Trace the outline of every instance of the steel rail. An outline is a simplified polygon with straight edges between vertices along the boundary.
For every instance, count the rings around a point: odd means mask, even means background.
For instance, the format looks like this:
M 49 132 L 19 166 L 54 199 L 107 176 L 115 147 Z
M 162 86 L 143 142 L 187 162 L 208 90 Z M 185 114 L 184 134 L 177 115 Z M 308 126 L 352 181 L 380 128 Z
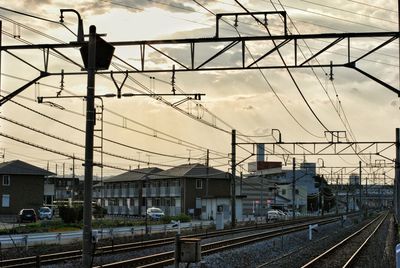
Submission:
M 375 234 L 379 228 L 380 228 L 387 217 L 388 214 L 385 215 L 385 216 L 379 223 L 373 231 L 361 245 L 354 253 L 349 259 L 343 266 L 343 268 L 347 267 L 351 267 L 352 263 L 353 265 L 362 250 L 365 246 Z
M 2 260 L 0 262 L 0 267 L 6 267 L 10 268 L 15 267 L 28 267 L 37 266 L 41 264 L 49 264 L 81 258 L 82 254 L 82 250 L 74 250 L 70 251 L 62 252 L 19 258 Z M 258 224 L 254 226 L 249 226 L 232 229 L 208 232 L 197 234 L 186 235 L 181 237 L 187 238 L 194 237 L 209 238 L 243 232 L 267 229 L 275 228 L 283 226 L 289 226 L 295 224 L 315 222 L 321 221 L 321 219 L 300 218 L 295 220 L 281 222 Z M 175 242 L 175 237 L 167 237 L 165 238 L 157 239 L 112 245 L 113 246 L 104 246 L 97 248 L 95 254 L 96 256 L 134 250 L 139 250 L 156 247 L 164 246 Z M 333 219 L 337 220 L 338 216 L 330 217 L 329 216 L 324 219 Z
M 43 264 L 49 264 L 67 260 L 76 259 L 80 258 L 82 254 L 82 250 L 75 250 L 71 251 L 61 252 L 21 258 L 1 260 L 0 263 L 0 267 L 29 267 L 37 265 L 38 263 Z M 138 249 L 143 249 L 171 244 L 175 243 L 175 238 L 169 237 L 165 238 L 159 239 L 151 239 L 153 240 L 135 242 L 119 244 L 110 246 L 104 246 L 97 248 L 95 255 L 97 256 L 105 254 L 120 252 Z M 262 229 L 272 228 L 284 225 L 290 225 L 290 224 L 303 222 L 309 220 L 309 219 L 304 218 L 293 221 L 261 224 L 233 229 L 209 232 L 197 234 L 181 236 L 186 238 L 193 237 L 200 237 L 209 238 L 224 235 Z
M 315 267 L 320 267 L 319 265 L 321 261 L 328 259 L 330 255 L 334 253 L 335 251 L 336 250 L 348 243 L 354 238 L 359 235 L 369 227 L 373 224 L 380 220 L 380 221 L 377 226 L 378 229 L 389 214 L 387 212 L 386 214 L 377 216 L 377 217 L 367 224 L 355 232 L 344 239 L 313 259 L 302 266 L 300 267 L 302 268 Z M 350 257 L 352 258 L 357 253 L 352 253 L 354 254 Z
M 229 249 L 254 243 L 268 239 L 299 231 L 306 230 L 311 222 L 307 222 L 295 226 L 283 227 L 280 229 L 273 230 L 260 233 L 242 236 L 237 238 L 233 238 L 206 244 L 201 246 L 202 255 L 208 255 Z M 100 265 L 94 268 L 134 267 L 148 268 L 151 267 L 162 267 L 165 265 L 170 265 L 174 263 L 174 251 L 165 252 L 118 262 Z M 316 221 L 322 225 L 337 221 L 341 217 L 333 217 L 333 218 Z

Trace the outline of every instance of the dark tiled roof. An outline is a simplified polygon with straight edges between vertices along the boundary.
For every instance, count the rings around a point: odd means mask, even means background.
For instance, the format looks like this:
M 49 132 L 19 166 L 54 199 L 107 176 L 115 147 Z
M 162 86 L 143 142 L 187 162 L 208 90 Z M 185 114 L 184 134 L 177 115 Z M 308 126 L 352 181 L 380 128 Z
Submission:
M 38 175 L 45 176 L 54 175 L 54 173 L 48 171 L 37 167 L 22 161 L 18 160 L 8 162 L 0 163 L 0 174 L 7 175 Z
M 184 164 L 158 173 L 154 175 L 150 176 L 150 179 L 154 179 L 175 178 L 191 178 L 189 177 L 198 178 L 206 178 L 207 176 L 210 178 L 225 179 L 229 178 L 229 174 L 226 172 L 210 167 L 209 167 L 207 173 L 207 166 L 200 164 Z
M 119 175 L 109 178 L 108 178 L 103 181 L 104 183 L 119 182 L 134 181 L 138 181 L 146 179 L 146 176 L 150 174 L 154 174 L 162 171 L 162 169 L 156 168 L 145 168 L 141 169 L 137 169 L 123 173 Z

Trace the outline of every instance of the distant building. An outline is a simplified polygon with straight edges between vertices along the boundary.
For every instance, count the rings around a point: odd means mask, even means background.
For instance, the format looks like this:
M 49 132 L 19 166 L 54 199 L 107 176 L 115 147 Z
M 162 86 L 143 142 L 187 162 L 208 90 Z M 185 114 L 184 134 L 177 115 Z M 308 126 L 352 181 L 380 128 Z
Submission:
M 351 185 L 360 185 L 360 178 L 358 174 L 350 174 L 349 179 L 350 186 Z
M 48 171 L 19 160 L 13 160 L 15 161 L 5 162 L 0 164 L 0 175 L 1 181 L 0 190 L 1 200 L 0 215 L 16 215 L 23 208 L 32 208 L 36 210 L 43 205 L 44 187 L 44 182 L 46 177 L 54 174 Z
M 95 187 L 94 198 L 97 202 L 101 202 L 106 207 L 109 214 L 128 215 L 145 215 L 146 207 L 159 207 L 168 215 L 174 216 L 182 213 L 191 215 L 195 218 L 204 219 L 216 218 L 217 206 L 222 206 L 224 211 L 224 217 L 228 220 L 231 214 L 230 197 L 230 174 L 220 170 L 200 164 L 185 164 L 166 170 L 161 170 L 157 168 L 136 169 L 108 179 L 103 181 L 103 186 L 99 185 Z M 236 211 L 237 219 L 241 219 L 242 215 L 242 206 L 240 197 L 237 198 L 236 205 Z M 101 199 L 102 194 L 104 198 L 103 203 Z
M 142 192 L 149 175 L 163 171 L 158 168 L 143 168 L 126 172 L 116 176 L 108 178 L 103 180 L 103 184 L 96 184 L 94 187 L 93 198 L 97 203 L 107 209 L 107 213 L 110 215 L 123 215 L 127 216 L 140 215 L 144 215 L 145 211 L 145 205 Z M 165 193 L 163 202 L 169 206 L 175 202 L 175 195 L 176 189 L 171 181 L 171 184 L 168 189 L 169 191 L 167 196 Z
M 243 213 L 246 215 L 252 214 L 259 215 L 264 215 L 268 209 L 273 208 L 288 209 L 292 209 L 292 193 L 293 169 L 282 169 L 282 163 L 274 161 L 258 161 L 249 164 L 250 175 L 244 176 L 241 186 L 242 193 L 245 197 L 243 201 Z M 301 163 L 299 168 L 296 169 L 294 174 L 295 182 L 295 209 L 306 213 L 307 207 L 307 195 L 313 195 L 318 194 L 319 189 L 315 187 L 316 163 Z
M 75 178 L 71 177 L 46 177 L 44 185 L 44 204 L 51 206 L 51 205 L 59 203 L 66 203 L 74 201 L 83 201 L 83 181 L 81 181 L 76 176 Z

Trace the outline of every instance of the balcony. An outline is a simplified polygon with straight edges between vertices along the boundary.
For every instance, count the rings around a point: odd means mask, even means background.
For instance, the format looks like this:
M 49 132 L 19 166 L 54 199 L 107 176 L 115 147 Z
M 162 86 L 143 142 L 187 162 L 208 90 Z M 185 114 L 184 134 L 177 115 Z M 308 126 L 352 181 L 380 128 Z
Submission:
M 112 189 L 112 197 L 121 197 L 121 188 L 114 188 L 116 189 Z
M 121 196 L 119 197 L 129 197 L 128 194 L 128 188 L 121 188 L 121 192 L 120 190 Z
M 105 193 L 104 197 L 109 197 L 107 198 L 112 197 L 111 194 L 111 189 L 105 189 Z
M 128 188 L 128 197 L 138 197 L 139 195 L 139 189 L 137 188 Z
M 172 186 L 174 187 L 169 187 L 169 196 L 181 196 L 181 191 L 180 186 Z

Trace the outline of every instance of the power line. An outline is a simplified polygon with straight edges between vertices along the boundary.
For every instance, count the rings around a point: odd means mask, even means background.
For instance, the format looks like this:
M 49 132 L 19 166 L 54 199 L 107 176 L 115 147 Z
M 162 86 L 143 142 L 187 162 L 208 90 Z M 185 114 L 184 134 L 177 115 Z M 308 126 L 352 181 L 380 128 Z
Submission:
M 186 159 L 186 157 L 183 157 L 165 154 L 139 148 L 135 147 L 125 144 L 106 138 L 103 137 L 103 141 L 104 140 L 111 143 L 131 149 L 137 150 L 146 153 L 148 153 L 165 157 L 169 157 L 177 159 Z M 13 100 L 9 101 L 21 107 L 39 115 L 53 121 L 73 129 L 84 133 L 85 131 L 72 125 L 44 114 L 37 111 Z M 213 158 L 215 157 L 209 159 L 212 159 L 210 160 L 219 159 L 224 159 L 228 157 L 219 157 Z M 65 109 L 65 111 L 71 112 L 77 115 L 83 116 L 81 114 Z M 196 159 L 198 158 L 192 158 L 196 160 L 201 160 L 202 158 Z M 96 138 L 102 138 L 96 135 L 95 135 Z M 106 123 L 112 123 L 106 121 Z M 194 148 L 192 149 L 196 149 L 198 148 Z M 111 124 L 114 125 L 115 127 L 115 124 Z M 180 143 L 175 143 L 178 144 Z
M 288 8 L 289 8 L 302 11 L 308 13 L 314 14 L 320 16 L 331 18 L 337 20 L 343 21 L 344 22 L 358 25 L 366 27 L 373 28 L 384 31 L 387 31 L 387 29 L 375 26 L 350 20 L 341 18 L 335 16 L 324 14 L 319 12 L 313 11 L 308 10 L 297 7 L 290 6 L 285 4 L 284 6 Z M 264 1 L 267 2 L 267 0 Z M 279 3 L 274 3 L 277 4 Z
M 285 68 L 290 77 L 292 81 L 302 98 L 306 104 L 310 111 L 320 124 L 325 130 L 330 131 L 320 119 L 312 108 L 309 103 L 305 97 L 298 84 L 289 68 L 288 68 L 286 63 L 279 49 L 276 49 L 277 52 L 282 62 L 286 68 Z M 271 33 L 267 26 L 262 23 L 258 18 L 251 14 L 252 17 L 260 24 L 264 26 L 270 36 L 271 36 Z M 245 7 L 237 0 L 234 1 L 248 13 L 250 14 L 250 11 Z M 276 41 L 272 40 L 273 43 L 275 48 L 277 48 Z
M 290 116 L 301 128 L 312 136 L 320 138 L 320 137 L 314 134 L 304 127 L 297 119 L 288 108 L 284 103 L 282 99 L 281 99 L 272 85 L 267 78 L 264 73 L 261 69 L 258 69 L 263 79 L 267 84 L 270 89 L 281 104 Z M 212 15 L 216 16 L 216 14 L 200 3 L 196 0 L 191 0 L 193 1 L 201 7 L 203 8 L 212 14 Z M 223 21 L 235 29 L 238 35 L 241 36 L 240 32 L 233 26 L 229 24 L 229 23 L 222 19 L 222 21 Z M 253 55 L 246 45 L 246 47 L 245 45 L 247 51 L 254 61 L 255 61 L 255 59 Z M 256 66 L 258 67 L 258 65 L 256 62 Z
M 366 6 L 375 8 L 376 9 L 384 10 L 389 12 L 398 13 L 398 11 L 390 9 L 385 8 L 378 6 L 373 5 L 358 1 L 352 0 L 348 0 L 346 1 L 351 2 Z
M 190 113 L 186 112 L 179 108 L 175 106 L 171 103 L 162 98 L 156 98 L 154 97 L 156 100 L 161 101 L 171 107 L 172 107 L 188 116 L 196 120 L 209 126 L 222 131 L 226 133 L 230 133 L 229 131 L 225 130 L 214 125 L 200 118 L 198 118 Z M 139 82 L 130 75 L 129 74 L 129 79 L 136 83 L 137 84 L 151 94 L 151 90 L 150 90 L 145 86 Z M 44 34 L 39 31 L 29 27 L 26 27 L 27 29 L 39 34 L 40 34 L 48 38 L 52 38 L 51 36 Z M 72 61 L 72 60 L 65 56 L 63 56 L 63 58 L 81 67 L 82 69 L 82 66 Z M 137 124 L 138 124 L 143 127 L 149 128 L 149 127 L 135 121 L 132 121 Z M 169 136 L 169 135 L 153 129 L 152 127 L 151 130 L 155 131 L 158 133 Z M 61 43 L 65 43 L 61 40 L 57 39 L 52 40 Z M 132 89 L 137 90 L 128 85 L 124 85 L 128 88 Z M 125 117 L 119 114 L 113 113 L 123 118 L 125 118 Z M 110 80 L 111 79 L 107 76 L 103 75 L 102 76 Z M 18 22 L 12 21 L 16 24 Z M 110 112 L 110 110 L 106 109 L 104 110 L 106 110 Z M 214 117 L 220 119 L 214 115 L 213 114 Z M 218 153 L 215 150 L 214 153 Z M 222 122 L 224 121 L 220 120 L 218 120 Z M 122 59 L 117 58 L 120 60 Z
M 325 7 L 331 9 L 356 15 L 365 17 L 379 20 L 395 24 L 397 25 L 397 22 L 395 21 L 388 20 L 383 18 L 379 18 L 374 16 L 363 14 L 358 13 L 356 12 L 343 9 L 319 3 L 316 3 L 312 1 L 306 0 L 300 0 L 300 1 L 323 7 Z
M 0 6 L 0 9 L 10 12 L 25 16 L 41 20 L 57 24 L 62 24 L 58 21 L 56 21 L 48 19 L 34 15 L 23 12 L 18 11 L 10 9 L 3 7 Z
M 341 102 L 333 80 L 332 79 L 330 80 L 332 84 L 339 104 L 339 108 L 342 108 L 342 110 L 346 120 L 346 123 L 340 115 L 339 111 L 334 104 L 328 92 L 317 75 L 314 70 L 314 68 L 311 68 L 312 71 L 314 75 L 318 81 L 320 85 L 328 97 L 329 100 L 344 126 L 351 136 L 354 141 L 356 141 L 356 139 L 346 115 L 344 110 L 341 104 Z M 297 33 L 300 34 L 300 32 L 294 23 L 290 16 L 288 16 L 289 19 Z M 313 53 L 305 40 L 303 42 L 311 53 L 312 55 Z M 286 11 L 280 0 L 278 0 L 280 5 L 281 5 L 282 9 Z M 278 10 L 272 0 L 271 1 L 271 3 L 275 9 L 276 10 Z M 361 157 L 361 156 L 357 154 L 356 150 L 354 150 L 358 157 L 364 162 L 365 162 Z M 300 47 L 300 52 L 301 52 L 304 58 L 306 57 Z M 321 68 L 325 74 L 326 76 L 327 74 L 323 67 L 322 66 Z M 319 62 L 317 59 L 317 63 L 319 64 Z M 343 158 L 341 160 L 345 161 Z

